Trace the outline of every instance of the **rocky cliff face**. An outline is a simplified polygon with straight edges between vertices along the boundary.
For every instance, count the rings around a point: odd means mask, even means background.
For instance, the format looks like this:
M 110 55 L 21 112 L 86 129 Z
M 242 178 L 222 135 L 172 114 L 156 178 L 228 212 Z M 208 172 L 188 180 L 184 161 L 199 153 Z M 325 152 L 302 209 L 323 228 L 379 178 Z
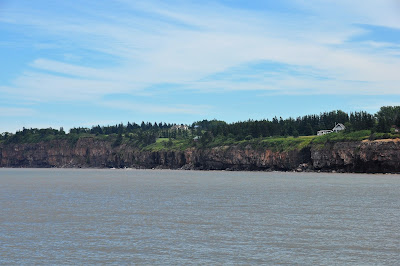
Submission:
M 309 163 L 310 157 L 310 149 L 305 149 L 301 151 L 275 152 L 268 150 L 255 150 L 250 147 L 240 148 L 233 146 L 231 147 L 219 147 L 211 149 L 192 149 L 185 152 L 185 157 L 188 164 L 192 165 L 197 169 L 226 170 L 289 170 L 297 168 L 300 164 Z
M 331 144 L 323 146 L 315 146 L 298 151 L 274 152 L 270 150 L 255 150 L 250 147 L 240 148 L 235 146 L 206 149 L 196 149 L 192 148 L 185 151 L 161 151 L 157 152 L 141 151 L 133 147 L 124 145 L 113 147 L 110 142 L 89 138 L 83 138 L 74 143 L 62 140 L 29 144 L 12 144 L 0 146 L 0 167 L 112 167 L 155 168 L 215 170 L 281 170 L 285 171 L 294 170 L 300 171 L 309 170 L 357 172 L 400 172 L 400 141 L 396 140 L 353 142 L 346 142 Z
M 314 170 L 334 170 L 346 172 L 381 173 L 400 172 L 400 139 L 395 139 L 393 140 L 380 140 L 356 142 L 342 142 L 326 145 L 323 147 L 314 146 L 311 150 L 311 156 L 312 166 Z

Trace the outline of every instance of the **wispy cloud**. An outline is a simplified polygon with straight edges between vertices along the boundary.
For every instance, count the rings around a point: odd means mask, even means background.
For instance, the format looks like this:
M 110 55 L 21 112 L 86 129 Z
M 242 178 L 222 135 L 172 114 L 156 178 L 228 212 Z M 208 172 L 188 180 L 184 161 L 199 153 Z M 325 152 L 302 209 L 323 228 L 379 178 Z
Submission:
M 111 108 L 143 113 L 153 113 L 182 114 L 186 114 L 207 115 L 212 109 L 212 107 L 208 105 L 200 105 L 178 104 L 176 105 L 148 104 L 136 102 L 118 101 L 108 101 L 100 103 L 100 105 Z
M 265 18 L 261 12 L 243 11 L 215 4 L 210 7 L 195 5 L 172 5 L 159 2 L 138 5 L 122 1 L 133 12 L 146 12 L 147 16 L 127 16 L 117 17 L 105 11 L 89 18 L 82 18 L 37 16 L 14 12 L 12 17 L 4 22 L 29 25 L 40 34 L 49 34 L 61 40 L 68 39 L 71 44 L 95 51 L 114 55 L 113 63 L 117 67 L 99 66 L 84 67 L 78 64 L 74 65 L 53 59 L 39 58 L 30 63 L 32 70 L 22 73 L 20 77 L 12 82 L 16 93 L 31 96 L 30 92 L 34 91 L 38 98 L 51 94 L 65 98 L 66 94 L 73 100 L 75 92 L 89 96 L 101 95 L 116 91 L 129 91 L 134 92 L 155 84 L 170 82 L 186 84 L 193 84 L 192 88 L 204 87 L 201 79 L 216 73 L 226 71 L 233 67 L 256 61 L 267 60 L 295 66 L 302 66 L 313 69 L 329 80 L 323 81 L 317 79 L 294 76 L 283 72 L 278 78 L 270 77 L 266 80 L 261 78 L 240 83 L 226 80 L 222 83 L 216 81 L 208 83 L 209 89 L 217 89 L 224 85 L 226 89 L 271 89 L 286 92 L 302 93 L 303 88 L 309 88 L 318 93 L 338 93 L 349 92 L 370 94 L 379 87 L 379 93 L 400 93 L 396 87 L 399 80 L 400 66 L 400 59 L 391 57 L 383 52 L 371 54 L 364 44 L 362 52 L 358 50 L 358 43 L 335 46 L 344 43 L 350 37 L 361 32 L 354 24 L 368 20 L 380 25 L 390 26 L 397 25 L 397 20 L 388 16 L 382 16 L 380 12 L 374 12 L 373 8 L 383 9 L 372 1 L 362 4 L 363 15 L 357 10 L 361 5 L 339 0 L 327 5 L 298 1 L 298 6 L 311 12 L 304 22 L 297 20 L 293 21 L 270 14 Z M 338 22 L 336 17 L 328 16 L 334 8 L 346 10 L 342 16 L 343 22 Z M 348 80 L 355 80 L 371 83 L 367 86 L 357 86 Z M 388 1 L 385 7 L 386 12 L 394 2 Z M 330 25 L 336 26 L 331 28 L 324 28 Z M 102 21 L 102 17 L 111 19 Z M 78 100 L 82 95 L 76 95 Z

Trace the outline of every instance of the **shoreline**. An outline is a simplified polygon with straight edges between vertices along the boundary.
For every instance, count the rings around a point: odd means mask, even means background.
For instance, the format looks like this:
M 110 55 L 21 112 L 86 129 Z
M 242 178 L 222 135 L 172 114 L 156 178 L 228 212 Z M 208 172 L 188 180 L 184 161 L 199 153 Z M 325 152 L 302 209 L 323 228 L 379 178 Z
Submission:
M 14 169 L 37 170 L 92 170 L 100 170 L 133 171 L 137 170 L 144 171 L 178 171 L 182 172 L 186 171 L 205 172 L 238 172 L 261 173 L 295 173 L 300 174 L 304 173 L 319 174 L 349 174 L 372 175 L 400 175 L 400 172 L 350 172 L 330 170 L 310 170 L 306 171 L 284 170 L 237 170 L 215 169 L 193 169 L 171 168 L 134 168 L 130 167 L 120 168 L 94 167 L 0 167 L 0 169 Z

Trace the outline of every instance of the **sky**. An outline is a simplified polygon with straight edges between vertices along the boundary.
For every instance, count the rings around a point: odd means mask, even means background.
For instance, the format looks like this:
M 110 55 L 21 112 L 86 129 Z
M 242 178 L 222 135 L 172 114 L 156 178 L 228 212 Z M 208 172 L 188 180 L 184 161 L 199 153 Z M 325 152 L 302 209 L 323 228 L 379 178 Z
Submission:
M 144 121 L 186 124 L 205 119 L 216 119 L 232 122 L 254 119 L 271 119 L 275 116 L 284 118 L 301 116 L 339 109 L 348 112 L 364 110 L 374 114 L 381 106 L 400 105 L 400 1 L 396 0 L 252 0 L 179 1 L 87 0 L 64 1 L 44 0 L 0 0 L 0 132 L 14 132 L 23 128 L 68 128 Z

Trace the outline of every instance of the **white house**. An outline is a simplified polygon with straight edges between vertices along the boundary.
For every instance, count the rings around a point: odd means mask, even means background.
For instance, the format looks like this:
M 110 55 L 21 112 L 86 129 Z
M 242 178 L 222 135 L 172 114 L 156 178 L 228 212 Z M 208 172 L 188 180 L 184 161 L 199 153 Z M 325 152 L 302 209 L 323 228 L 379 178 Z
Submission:
M 334 128 L 331 130 L 334 132 L 338 132 L 344 130 L 345 130 L 345 126 L 343 124 L 339 123 L 337 124 L 336 124 Z
M 331 130 L 321 130 L 317 132 L 318 137 L 319 136 L 335 132 L 339 132 L 340 131 L 345 130 L 345 126 L 343 124 L 339 123 L 334 125 L 336 126 Z

